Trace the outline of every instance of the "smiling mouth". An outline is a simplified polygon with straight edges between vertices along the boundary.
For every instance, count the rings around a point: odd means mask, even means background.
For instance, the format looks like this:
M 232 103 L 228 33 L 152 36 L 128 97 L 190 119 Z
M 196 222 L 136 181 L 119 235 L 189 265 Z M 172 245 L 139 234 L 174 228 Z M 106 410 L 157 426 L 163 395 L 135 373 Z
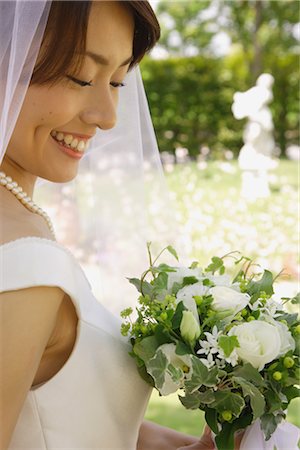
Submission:
M 75 152 L 81 153 L 81 154 L 85 152 L 87 148 L 89 143 L 88 139 L 79 138 L 70 134 L 65 134 L 61 132 L 53 131 L 49 134 L 51 134 L 52 138 L 64 147 L 70 149 Z

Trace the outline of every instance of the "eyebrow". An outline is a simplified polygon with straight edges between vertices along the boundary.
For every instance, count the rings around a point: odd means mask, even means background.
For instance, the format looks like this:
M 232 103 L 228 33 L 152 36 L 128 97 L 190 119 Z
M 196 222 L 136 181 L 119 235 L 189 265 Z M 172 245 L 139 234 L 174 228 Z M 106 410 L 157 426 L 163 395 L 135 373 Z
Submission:
M 102 65 L 109 65 L 109 61 L 102 55 L 88 51 L 84 53 L 84 54 L 91 57 L 97 64 Z M 131 56 L 121 63 L 119 67 L 122 67 L 128 65 L 133 59 L 133 55 L 131 55 Z

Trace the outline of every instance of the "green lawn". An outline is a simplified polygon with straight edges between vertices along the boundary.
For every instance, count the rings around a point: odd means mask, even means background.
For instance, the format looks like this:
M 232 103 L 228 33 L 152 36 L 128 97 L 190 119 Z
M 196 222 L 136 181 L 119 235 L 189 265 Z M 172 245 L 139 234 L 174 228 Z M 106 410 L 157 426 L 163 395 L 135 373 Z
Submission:
M 254 259 L 263 266 L 268 268 L 277 274 L 284 266 L 294 280 L 299 262 L 297 229 L 298 229 L 296 208 L 299 190 L 297 162 L 283 160 L 270 175 L 271 196 L 266 199 L 260 199 L 253 203 L 246 202 L 240 195 L 241 177 L 237 162 L 224 163 L 219 161 L 209 162 L 206 168 L 198 168 L 196 163 L 175 166 L 173 172 L 167 173 L 167 180 L 178 207 L 177 215 L 180 229 L 186 240 L 186 244 L 191 260 L 195 259 L 199 261 L 201 265 L 206 265 L 213 254 L 221 256 L 232 250 L 239 250 L 245 255 Z
M 201 435 L 204 425 L 204 414 L 199 410 L 194 411 L 185 409 L 181 404 L 176 394 L 171 395 L 167 397 L 159 397 L 157 391 L 153 391 L 146 415 L 147 419 L 162 425 L 170 427 L 182 432 L 197 436 Z M 287 420 L 300 427 L 300 399 L 296 399 L 291 402 L 288 411 Z

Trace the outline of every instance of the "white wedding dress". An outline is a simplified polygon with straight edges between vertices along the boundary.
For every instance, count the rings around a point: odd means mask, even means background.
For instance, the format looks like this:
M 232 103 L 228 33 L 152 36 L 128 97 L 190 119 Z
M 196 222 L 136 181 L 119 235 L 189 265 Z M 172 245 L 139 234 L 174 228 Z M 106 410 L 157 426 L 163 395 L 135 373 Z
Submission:
M 10 291 L 36 286 L 58 286 L 70 296 L 76 308 L 78 319 L 76 343 L 69 358 L 62 368 L 48 381 L 30 390 L 22 409 L 8 450 L 25 449 L 36 450 L 72 449 L 135 450 L 139 428 L 152 390 L 139 376 L 133 359 L 128 355 L 129 347 L 126 340 L 120 333 L 120 321 L 103 307 L 95 298 L 84 272 L 72 254 L 65 247 L 51 240 L 27 236 L 0 246 L 0 291 Z

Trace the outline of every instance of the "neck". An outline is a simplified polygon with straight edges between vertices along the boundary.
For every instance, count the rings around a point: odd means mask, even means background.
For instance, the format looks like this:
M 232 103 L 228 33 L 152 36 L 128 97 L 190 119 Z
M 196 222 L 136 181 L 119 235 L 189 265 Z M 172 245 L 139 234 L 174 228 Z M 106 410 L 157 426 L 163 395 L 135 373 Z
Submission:
M 6 175 L 11 177 L 15 181 L 22 187 L 23 191 L 25 191 L 29 197 L 33 198 L 34 188 L 37 177 L 26 171 L 20 166 L 12 160 L 6 155 L 5 155 L 3 160 L 0 166 L 0 171 L 3 171 Z

